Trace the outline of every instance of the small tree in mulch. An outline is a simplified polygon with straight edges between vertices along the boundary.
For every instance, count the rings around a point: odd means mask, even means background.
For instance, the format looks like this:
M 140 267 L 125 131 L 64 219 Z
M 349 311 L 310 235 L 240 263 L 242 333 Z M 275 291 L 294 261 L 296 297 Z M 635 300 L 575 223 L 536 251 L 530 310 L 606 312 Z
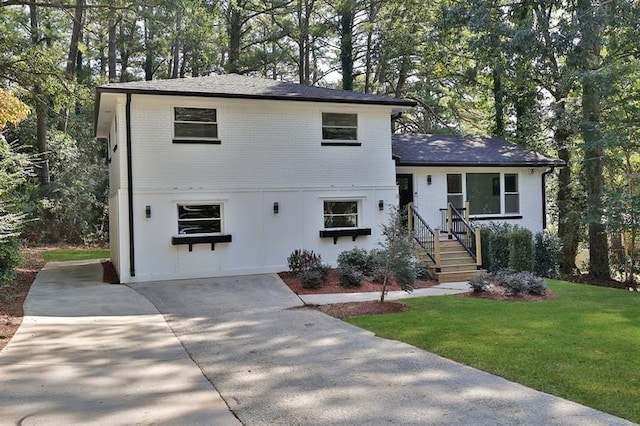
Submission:
M 383 250 L 384 270 L 380 301 L 381 303 L 385 301 L 385 297 L 387 292 L 386 287 L 392 277 L 403 290 L 409 292 L 413 289 L 413 284 L 417 277 L 417 269 L 416 264 L 413 259 L 413 250 L 412 237 L 403 221 L 404 216 L 395 206 L 390 213 L 388 223 L 382 225 L 382 231 L 384 239 L 379 243 Z

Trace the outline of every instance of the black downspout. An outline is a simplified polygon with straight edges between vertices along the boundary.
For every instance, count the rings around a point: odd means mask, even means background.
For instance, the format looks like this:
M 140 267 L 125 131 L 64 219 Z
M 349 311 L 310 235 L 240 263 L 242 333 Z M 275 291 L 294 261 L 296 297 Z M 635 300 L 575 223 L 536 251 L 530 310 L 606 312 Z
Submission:
M 552 167 L 547 171 L 541 174 L 542 184 L 542 212 L 543 226 L 543 230 L 547 230 L 547 219 L 546 215 L 547 211 L 546 206 L 546 176 L 554 172 L 555 169 L 556 168 Z
M 130 273 L 130 277 L 135 277 L 135 259 L 134 236 L 134 226 L 133 195 L 132 162 L 131 131 L 131 94 L 127 92 L 126 99 L 126 122 L 127 154 L 127 173 L 128 195 L 129 240 L 129 251 Z

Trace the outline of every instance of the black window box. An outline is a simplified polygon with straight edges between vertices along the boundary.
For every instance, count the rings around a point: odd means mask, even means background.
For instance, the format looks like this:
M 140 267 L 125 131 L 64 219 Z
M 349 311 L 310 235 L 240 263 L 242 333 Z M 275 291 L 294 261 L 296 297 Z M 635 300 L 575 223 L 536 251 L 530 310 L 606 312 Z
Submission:
M 358 236 L 365 235 L 371 235 L 371 228 L 354 228 L 352 229 L 347 229 L 325 230 L 320 230 L 319 233 L 320 238 L 333 238 L 334 244 L 337 244 L 337 238 L 344 236 L 348 236 L 352 237 L 352 241 L 355 241 Z
M 222 235 L 200 236 L 184 236 L 172 237 L 172 245 L 189 245 L 189 251 L 191 252 L 194 244 L 211 244 L 211 251 L 215 250 L 215 243 L 228 243 L 232 242 L 232 235 L 228 234 L 224 234 Z

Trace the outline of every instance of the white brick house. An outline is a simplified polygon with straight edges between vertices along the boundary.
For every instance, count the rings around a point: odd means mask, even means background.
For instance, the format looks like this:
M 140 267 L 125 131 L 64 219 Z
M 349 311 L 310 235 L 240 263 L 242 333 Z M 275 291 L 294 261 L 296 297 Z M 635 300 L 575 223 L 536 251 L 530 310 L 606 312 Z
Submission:
M 185 79 L 124 83 L 101 86 L 97 90 L 96 113 L 96 136 L 108 139 L 110 186 L 109 202 L 111 258 L 123 283 L 167 279 L 273 272 L 287 269 L 287 257 L 294 249 L 303 248 L 320 253 L 326 262 L 334 263 L 338 253 L 356 246 L 370 249 L 376 246 L 390 206 L 397 204 L 395 166 L 392 158 L 390 117 L 393 109 L 412 107 L 412 101 L 326 89 L 234 75 Z
M 391 135 L 391 114 L 414 107 L 414 101 L 313 87 L 235 75 L 192 78 L 111 84 L 97 88 L 95 134 L 108 140 L 110 233 L 111 259 L 123 283 L 158 280 L 286 271 L 288 254 L 300 247 L 321 254 L 324 261 L 333 265 L 339 253 L 357 246 L 368 249 L 377 247 L 390 207 L 413 202 L 432 228 L 441 228 L 442 210 L 450 201 L 459 206 L 469 200 L 472 219 L 510 221 L 537 231 L 544 227 L 544 175 L 563 163 L 495 138 L 425 135 Z

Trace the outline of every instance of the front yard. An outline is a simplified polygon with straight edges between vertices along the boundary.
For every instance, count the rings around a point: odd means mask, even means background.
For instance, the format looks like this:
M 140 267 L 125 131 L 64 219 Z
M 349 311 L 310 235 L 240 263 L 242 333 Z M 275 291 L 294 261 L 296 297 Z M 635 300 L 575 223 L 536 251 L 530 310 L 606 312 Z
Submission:
M 379 336 L 402 341 L 460 362 L 529 386 L 640 423 L 640 294 L 621 290 L 555 281 L 548 281 L 557 299 L 541 302 L 509 302 L 451 296 L 405 300 L 410 310 L 402 313 L 351 318 L 349 322 L 374 332 Z

